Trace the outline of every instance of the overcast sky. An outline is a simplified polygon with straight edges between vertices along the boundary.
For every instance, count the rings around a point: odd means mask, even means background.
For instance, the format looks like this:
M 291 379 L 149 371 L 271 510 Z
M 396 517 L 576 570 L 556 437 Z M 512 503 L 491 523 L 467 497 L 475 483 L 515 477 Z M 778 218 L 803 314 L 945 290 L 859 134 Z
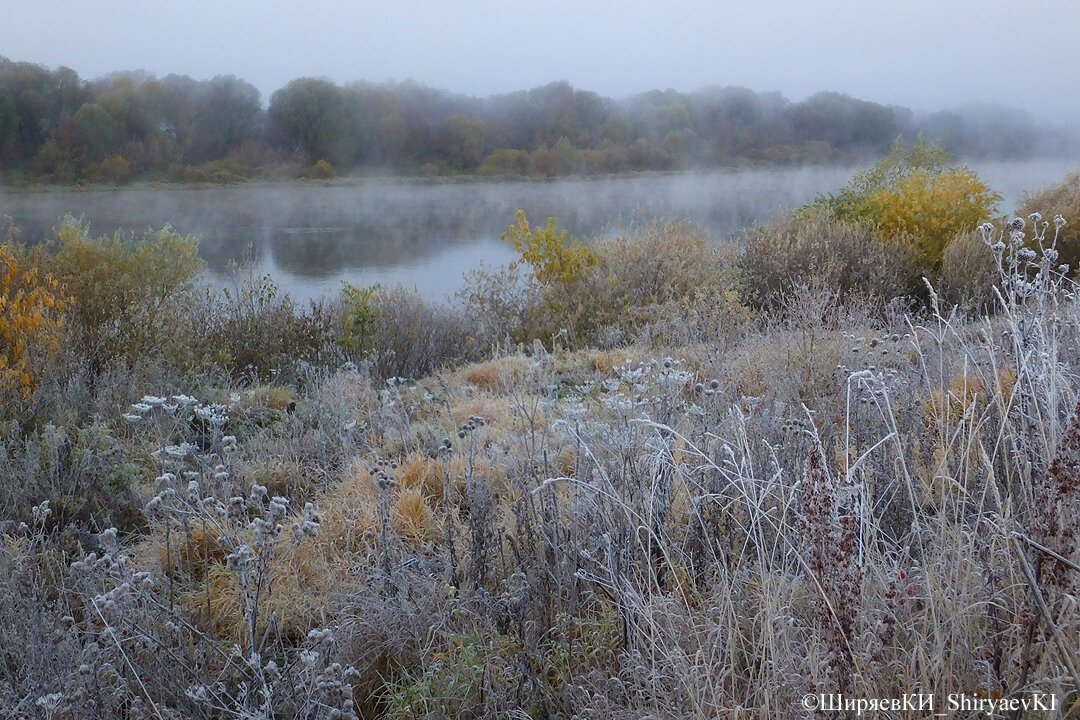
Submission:
M 1063 113 L 1074 123 L 1080 103 L 1080 1 L 1068 0 L 557 0 L 518 2 L 511 0 L 378 0 L 35 0 L 0 0 L 0 55 L 53 67 L 66 64 L 88 80 L 118 70 L 144 69 L 158 76 L 179 72 L 200 80 L 231 73 L 258 86 L 266 103 L 271 93 L 296 77 L 319 76 L 338 82 L 412 79 L 433 87 L 479 96 L 532 88 L 558 79 L 616 98 L 652 89 L 696 90 L 708 85 L 741 85 L 757 91 L 779 90 L 795 102 L 823 89 L 918 110 L 938 110 L 970 101 L 996 102 L 1028 109 L 1044 118 Z

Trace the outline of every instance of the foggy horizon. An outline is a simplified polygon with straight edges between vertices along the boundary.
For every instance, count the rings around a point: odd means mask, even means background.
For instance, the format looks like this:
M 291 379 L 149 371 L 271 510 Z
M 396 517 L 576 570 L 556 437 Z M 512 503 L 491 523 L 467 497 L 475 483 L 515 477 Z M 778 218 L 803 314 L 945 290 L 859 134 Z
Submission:
M 618 100 L 658 89 L 688 93 L 711 87 L 741 86 L 758 93 L 777 92 L 795 103 L 821 92 L 835 92 L 878 104 L 908 108 L 918 115 L 979 103 L 1026 109 L 1037 121 L 1073 125 L 1077 119 L 1060 114 L 1080 96 L 1080 47 L 1070 41 L 1080 34 L 1080 9 L 1043 1 L 1028 4 L 1020 14 L 1009 1 L 939 3 L 923 0 L 890 7 L 840 0 L 822 8 L 775 0 L 750 7 L 687 2 L 657 6 L 645 2 L 581 4 L 561 0 L 543 5 L 505 5 L 486 0 L 458 8 L 427 1 L 397 6 L 331 1 L 301 8 L 292 4 L 240 2 L 223 9 L 202 0 L 179 7 L 149 6 L 129 0 L 112 3 L 87 2 L 74 7 L 52 1 L 5 12 L 8 27 L 0 55 L 53 68 L 66 65 L 88 80 L 119 73 L 144 71 L 160 78 L 174 73 L 202 80 L 230 74 L 257 87 L 265 107 L 274 91 L 301 77 L 325 78 L 338 84 L 412 82 L 451 93 L 482 98 L 532 89 L 559 81 Z M 1030 52 L 1027 38 L 1036 38 L 1043 52 Z

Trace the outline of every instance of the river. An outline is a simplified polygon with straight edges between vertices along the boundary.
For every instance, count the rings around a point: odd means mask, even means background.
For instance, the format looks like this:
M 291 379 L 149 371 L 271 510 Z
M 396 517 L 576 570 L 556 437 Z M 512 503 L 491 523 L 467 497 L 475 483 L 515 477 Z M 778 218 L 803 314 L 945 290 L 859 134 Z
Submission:
M 180 232 L 200 237 L 199 254 L 206 263 L 205 280 L 221 287 L 234 282 L 233 266 L 247 261 L 259 275 L 270 274 L 283 289 L 300 300 L 338 291 L 343 283 L 366 284 L 376 282 L 414 286 L 430 300 L 448 297 L 461 287 L 464 274 L 471 268 L 506 264 L 514 254 L 499 238 L 522 208 L 534 224 L 555 216 L 560 227 L 583 239 L 612 235 L 654 218 L 690 220 L 708 230 L 712 240 L 726 242 L 741 230 L 841 188 L 857 168 L 813 167 L 794 169 L 727 171 L 649 176 L 543 181 L 470 181 L 436 182 L 368 180 L 330 184 L 248 185 L 205 188 L 152 187 L 82 190 L 0 191 L 0 213 L 12 217 L 28 243 L 47 238 L 66 213 L 84 219 L 93 233 L 138 232 L 168 224 Z M 1010 213 L 1023 194 L 1063 180 L 1067 172 L 1080 166 L 1080 160 L 1056 160 L 970 164 L 1003 197 L 999 211 Z

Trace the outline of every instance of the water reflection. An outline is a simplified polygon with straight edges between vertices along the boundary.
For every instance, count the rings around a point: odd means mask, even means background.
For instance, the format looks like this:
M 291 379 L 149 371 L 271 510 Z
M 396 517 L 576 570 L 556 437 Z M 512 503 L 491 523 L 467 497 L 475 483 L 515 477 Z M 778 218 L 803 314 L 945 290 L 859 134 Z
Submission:
M 795 170 L 695 173 L 681 175 L 529 182 L 410 183 L 385 180 L 326 186 L 249 186 L 201 189 L 151 188 L 81 191 L 0 192 L 0 213 L 11 215 L 30 243 L 48 238 L 64 213 L 85 217 L 93 233 L 139 232 L 168 223 L 181 233 L 200 236 L 199 254 L 206 263 L 206 280 L 216 284 L 229 284 L 231 266 L 247 257 L 259 273 L 269 273 L 295 297 L 306 298 L 338 290 L 341 283 L 402 282 L 435 299 L 459 289 L 464 272 L 481 264 L 500 265 L 512 258 L 512 251 L 498 240 L 521 207 L 535 223 L 551 216 L 580 238 L 608 235 L 634 222 L 658 217 L 689 220 L 706 228 L 714 239 L 723 239 L 743 227 L 771 219 L 777 212 L 798 206 L 841 187 L 855 171 L 851 168 L 806 168 Z M 1006 197 L 1000 209 L 1010 211 L 1022 193 L 1059 181 L 1075 164 L 1065 160 L 1053 162 L 1000 163 L 976 166 L 984 180 Z

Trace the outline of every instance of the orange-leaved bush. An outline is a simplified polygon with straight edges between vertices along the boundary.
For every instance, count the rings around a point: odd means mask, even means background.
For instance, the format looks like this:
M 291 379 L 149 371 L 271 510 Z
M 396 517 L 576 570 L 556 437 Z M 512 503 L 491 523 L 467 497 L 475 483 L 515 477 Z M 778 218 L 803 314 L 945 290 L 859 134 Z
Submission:
M 42 355 L 57 350 L 60 344 L 62 328 L 62 314 L 66 306 L 64 293 L 56 279 L 39 273 L 37 269 L 21 261 L 25 259 L 17 247 L 5 244 L 0 246 L 0 396 L 5 397 L 12 391 L 28 400 L 40 380 L 35 373 Z

